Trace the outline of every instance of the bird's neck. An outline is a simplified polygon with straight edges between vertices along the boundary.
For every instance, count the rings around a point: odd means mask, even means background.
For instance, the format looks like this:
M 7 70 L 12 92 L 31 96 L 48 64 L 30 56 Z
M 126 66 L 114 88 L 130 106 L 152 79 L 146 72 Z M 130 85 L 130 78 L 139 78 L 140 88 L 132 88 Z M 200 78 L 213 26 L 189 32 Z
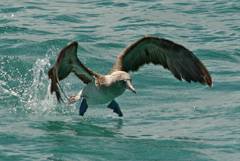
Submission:
M 97 86 L 107 86 L 105 87 L 111 86 L 114 82 L 112 81 L 114 81 L 111 76 L 112 75 L 103 75 L 105 76 L 97 77 L 95 80 L 96 87 Z

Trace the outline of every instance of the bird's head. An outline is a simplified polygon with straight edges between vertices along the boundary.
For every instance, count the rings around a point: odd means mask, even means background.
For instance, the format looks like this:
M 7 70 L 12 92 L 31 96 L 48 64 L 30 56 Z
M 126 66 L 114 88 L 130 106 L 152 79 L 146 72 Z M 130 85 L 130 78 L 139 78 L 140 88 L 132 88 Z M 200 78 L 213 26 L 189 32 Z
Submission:
M 134 93 L 136 94 L 136 91 L 132 84 L 132 81 L 130 76 L 127 72 L 121 71 L 115 71 L 117 72 L 113 72 L 111 75 L 113 81 L 115 82 L 119 82 L 123 84 L 124 86 L 125 84 L 126 89 L 128 89 Z

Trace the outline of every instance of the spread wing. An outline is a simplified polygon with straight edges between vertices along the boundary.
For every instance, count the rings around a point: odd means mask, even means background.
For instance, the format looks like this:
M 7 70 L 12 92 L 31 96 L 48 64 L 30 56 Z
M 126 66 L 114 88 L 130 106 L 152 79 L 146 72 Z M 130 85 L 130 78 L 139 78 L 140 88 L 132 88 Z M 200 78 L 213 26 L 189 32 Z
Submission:
M 99 75 L 98 74 L 92 71 L 81 63 L 77 56 L 77 51 L 78 43 L 76 42 L 72 42 L 61 50 L 58 56 L 57 60 L 55 64 L 48 72 L 49 79 L 51 79 L 51 85 L 50 89 L 51 93 L 55 92 L 57 99 L 59 102 L 62 101 L 61 94 L 59 88 L 59 81 L 63 80 L 65 78 L 72 72 L 81 80 L 86 84 L 91 82 L 94 81 L 94 77 L 96 77 Z
M 141 39 L 132 44 L 125 49 L 123 51 L 118 57 L 115 64 L 113 66 L 111 72 L 118 71 L 125 71 L 127 72 L 132 71 L 136 71 L 142 66 L 146 64 L 152 63 L 156 65 L 161 65 L 165 68 L 171 71 L 171 72 L 176 78 L 180 80 L 184 79 L 188 82 L 194 81 L 195 82 L 199 82 L 203 84 L 212 85 L 212 80 L 210 75 L 208 71 L 201 61 L 190 51 L 183 46 L 175 43 L 171 41 L 165 39 L 154 37 L 149 37 L 149 36 Z

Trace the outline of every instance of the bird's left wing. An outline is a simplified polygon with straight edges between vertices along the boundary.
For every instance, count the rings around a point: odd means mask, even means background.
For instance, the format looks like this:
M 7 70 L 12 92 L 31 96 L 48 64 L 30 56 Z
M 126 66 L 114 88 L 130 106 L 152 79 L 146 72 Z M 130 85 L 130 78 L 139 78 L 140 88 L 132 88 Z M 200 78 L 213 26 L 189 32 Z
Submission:
M 93 81 L 95 77 L 98 77 L 98 74 L 94 72 L 81 63 L 82 62 L 78 59 L 77 54 L 78 43 L 74 41 L 62 49 L 59 54 L 56 62 L 54 66 L 48 71 L 48 75 L 51 80 L 51 84 L 50 91 L 51 93 L 55 92 L 58 102 L 62 101 L 61 94 L 59 88 L 59 82 L 64 79 L 72 72 L 81 80 L 85 83 L 87 84 Z
M 137 71 L 142 65 L 152 63 L 156 65 L 161 65 L 165 68 L 171 71 L 174 76 L 181 81 L 183 79 L 189 82 L 193 81 L 195 82 L 199 82 L 203 84 L 212 85 L 212 80 L 210 75 L 208 71 L 201 61 L 189 50 L 183 46 L 175 43 L 169 40 L 155 37 L 147 36 L 137 41 L 126 48 L 123 51 L 118 57 L 115 64 L 113 66 L 111 73 L 115 71 L 127 71 L 125 72 L 133 71 Z

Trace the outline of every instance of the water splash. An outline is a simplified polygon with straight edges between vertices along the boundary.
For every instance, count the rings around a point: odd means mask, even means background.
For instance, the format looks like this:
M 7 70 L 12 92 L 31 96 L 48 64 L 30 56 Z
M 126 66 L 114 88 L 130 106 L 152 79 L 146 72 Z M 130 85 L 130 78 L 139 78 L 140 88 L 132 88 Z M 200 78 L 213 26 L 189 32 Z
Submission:
M 11 104 L 9 111 L 16 113 L 22 112 L 24 113 L 45 114 L 72 114 L 76 109 L 70 107 L 66 107 L 66 105 L 62 105 L 58 104 L 54 95 L 50 94 L 49 90 L 50 86 L 50 81 L 48 78 L 47 72 L 51 65 L 50 60 L 51 54 L 47 54 L 44 58 L 39 58 L 32 64 L 26 64 L 26 61 L 23 61 L 16 57 L 9 57 L 1 58 L 0 65 L 1 63 L 0 72 L 0 93 L 1 91 L 0 97 L 2 104 L 7 103 L 6 108 L 9 103 Z M 67 89 L 69 85 L 67 84 L 62 88 Z M 15 106 L 11 105 L 15 104 Z
M 51 97 L 48 89 L 49 83 L 46 72 L 47 70 L 50 66 L 50 62 L 48 57 L 46 57 L 42 59 L 37 59 L 31 70 L 32 70 L 32 79 L 33 77 L 32 84 L 23 92 L 22 102 L 24 102 L 24 105 L 27 110 L 30 110 L 36 112 L 48 112 L 54 109 L 51 108 L 54 107 L 54 102 L 53 97 Z
M 59 113 L 63 114 L 62 113 L 66 114 L 70 113 L 71 114 L 75 109 L 71 107 L 68 108 L 66 104 L 65 105 L 57 104 L 57 100 L 56 100 L 55 96 L 50 93 L 50 81 L 48 78 L 47 72 L 49 69 L 51 65 L 49 56 L 44 57 L 46 58 L 41 59 L 37 59 L 32 69 L 32 83 L 30 87 L 24 92 L 23 99 L 24 105 L 26 109 L 31 111 L 31 112 L 40 114 Z

